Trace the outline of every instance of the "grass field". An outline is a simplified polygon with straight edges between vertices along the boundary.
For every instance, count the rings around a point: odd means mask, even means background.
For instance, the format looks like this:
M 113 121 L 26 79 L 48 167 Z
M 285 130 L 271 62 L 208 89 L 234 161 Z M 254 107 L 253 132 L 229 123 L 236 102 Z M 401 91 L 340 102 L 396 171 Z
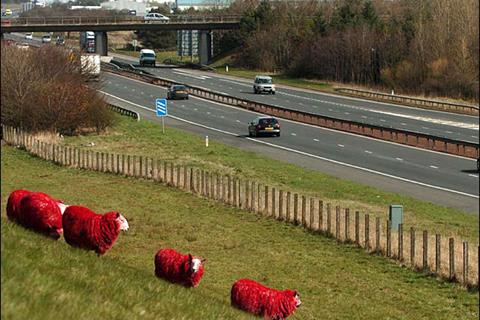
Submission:
M 68 137 L 62 142 L 68 145 L 83 146 L 93 141 L 96 145 L 89 150 L 114 152 L 147 156 L 160 159 L 171 160 L 187 165 L 191 165 L 217 172 L 264 182 L 276 187 L 318 197 L 327 202 L 385 218 L 388 216 L 388 204 L 400 204 L 404 206 L 406 227 L 414 226 L 419 230 L 425 229 L 434 232 L 438 232 L 445 236 L 453 235 L 478 244 L 479 223 L 478 217 L 456 210 L 417 200 L 407 196 L 385 192 L 375 188 L 335 178 L 316 171 L 309 170 L 231 147 L 211 140 L 208 149 L 204 147 L 204 139 L 169 127 L 164 135 L 160 126 L 147 121 L 136 122 L 125 117 L 116 116 L 117 121 L 107 134 L 76 137 Z
M 89 319 L 249 319 L 248 315 L 229 307 L 229 289 L 237 278 L 250 277 L 273 287 L 297 289 L 301 293 L 303 304 L 291 319 L 478 319 L 478 295 L 398 266 L 380 257 L 365 254 L 362 250 L 347 246 L 338 246 L 335 241 L 309 233 L 300 228 L 270 220 L 208 201 L 147 181 L 59 167 L 10 147 L 2 146 L 1 163 L 2 185 L 1 197 L 3 205 L 12 190 L 19 188 L 44 191 L 64 200 L 67 204 L 81 204 L 100 212 L 117 209 L 129 219 L 130 230 L 122 234 L 114 247 L 106 255 L 99 258 L 93 253 L 71 248 L 61 239 L 55 242 L 5 221 L 5 204 L 2 208 L 1 310 L 3 319 L 50 319 L 54 318 Z M 181 251 L 194 253 L 208 259 L 204 278 L 197 289 L 186 289 L 167 283 L 153 277 L 153 256 L 160 247 L 174 247 Z

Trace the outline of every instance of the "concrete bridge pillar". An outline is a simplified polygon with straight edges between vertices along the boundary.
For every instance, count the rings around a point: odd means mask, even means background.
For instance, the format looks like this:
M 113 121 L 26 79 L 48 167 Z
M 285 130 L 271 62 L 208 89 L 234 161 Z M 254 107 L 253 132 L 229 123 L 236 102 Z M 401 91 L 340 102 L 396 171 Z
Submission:
M 101 55 L 102 56 L 107 56 L 108 54 L 108 41 L 107 32 L 102 31 L 100 32 L 95 32 L 95 51 L 96 53 Z
M 208 64 L 212 57 L 212 35 L 211 31 L 205 30 L 199 30 L 199 53 L 198 51 L 199 59 L 199 63 L 202 64 Z

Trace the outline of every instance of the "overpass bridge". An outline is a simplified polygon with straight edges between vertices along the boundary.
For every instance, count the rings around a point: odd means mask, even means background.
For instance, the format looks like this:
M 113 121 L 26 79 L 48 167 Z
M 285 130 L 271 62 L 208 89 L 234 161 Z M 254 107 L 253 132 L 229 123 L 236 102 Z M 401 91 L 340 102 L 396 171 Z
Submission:
M 205 63 L 211 58 L 210 54 L 209 46 L 211 39 L 211 32 L 214 30 L 230 30 L 239 28 L 241 16 L 237 15 L 177 15 L 175 16 L 169 16 L 170 20 L 166 22 L 144 20 L 143 17 L 117 16 L 70 16 L 48 17 L 25 17 L 1 20 L 1 33 L 20 32 L 72 32 L 95 31 L 95 38 L 96 52 L 102 55 L 107 55 L 108 51 L 108 39 L 107 32 L 118 31 L 137 31 L 141 30 L 154 31 L 199 30 L 200 43 L 199 50 L 200 63 Z

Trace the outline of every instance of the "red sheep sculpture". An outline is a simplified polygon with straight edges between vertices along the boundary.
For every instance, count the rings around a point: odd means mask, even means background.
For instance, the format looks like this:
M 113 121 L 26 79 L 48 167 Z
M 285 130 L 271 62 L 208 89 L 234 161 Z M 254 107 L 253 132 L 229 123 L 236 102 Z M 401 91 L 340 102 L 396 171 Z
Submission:
M 177 283 L 187 287 L 197 287 L 203 275 L 204 270 L 203 264 L 206 260 L 194 257 L 190 254 L 184 255 L 172 249 L 160 249 L 156 254 L 154 259 L 155 267 L 155 275 L 168 281 L 173 283 Z
M 64 238 L 69 245 L 89 250 L 94 250 L 98 255 L 102 255 L 113 246 L 121 231 L 126 231 L 129 227 L 127 220 L 119 212 L 109 212 L 103 215 L 96 213 L 85 207 L 79 206 L 69 206 L 65 211 L 62 220 L 64 232 Z
M 301 304 L 300 296 L 297 291 L 289 290 L 277 290 L 266 287 L 259 283 L 249 279 L 240 279 L 233 284 L 231 291 L 231 304 L 240 309 L 258 316 L 262 316 L 266 319 L 278 320 L 285 319 L 292 314 Z

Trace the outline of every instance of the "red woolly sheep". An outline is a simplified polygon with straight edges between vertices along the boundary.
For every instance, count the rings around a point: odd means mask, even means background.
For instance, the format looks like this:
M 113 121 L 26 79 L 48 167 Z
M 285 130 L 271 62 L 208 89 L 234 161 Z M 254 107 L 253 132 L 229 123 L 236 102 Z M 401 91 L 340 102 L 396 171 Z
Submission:
M 24 196 L 33 193 L 31 191 L 20 189 L 12 192 L 9 196 L 7 203 L 7 216 L 10 221 L 18 222 L 18 218 L 21 214 L 20 207 L 20 203 Z M 56 202 L 62 214 L 63 214 L 67 206 L 60 200 L 54 198 L 46 194 L 41 192 L 36 192 L 50 198 Z
M 259 283 L 249 279 L 240 279 L 233 284 L 231 291 L 231 304 L 240 309 L 258 316 L 262 316 L 266 319 L 278 320 L 285 319 L 292 314 L 301 304 L 300 296 L 296 291 L 290 290 L 277 290 L 266 287 Z
M 25 195 L 21 198 L 17 218 L 16 216 L 15 221 L 29 229 L 48 235 L 58 240 L 63 231 L 62 226 L 62 214 L 58 201 L 43 193 L 37 192 L 32 192 Z
M 119 212 L 109 212 L 103 215 L 98 214 L 85 207 L 79 206 L 69 206 L 65 211 L 62 219 L 64 232 L 64 238 L 69 245 L 89 250 L 94 250 L 98 255 L 102 255 L 113 246 L 121 231 L 126 231 L 129 227 L 127 220 Z
M 21 190 L 16 190 L 10 193 L 9 197 L 7 201 L 7 206 L 6 210 L 7 212 L 7 216 L 10 221 L 14 221 L 18 222 L 18 218 L 20 215 L 20 203 L 23 197 L 26 195 L 31 193 L 31 191 L 25 190 L 19 189 Z
M 206 260 L 194 257 L 190 254 L 184 255 L 172 249 L 160 249 L 156 254 L 154 259 L 155 267 L 155 275 L 158 277 L 173 283 L 178 283 L 187 287 L 197 287 L 203 275 L 204 271 L 203 263 Z

